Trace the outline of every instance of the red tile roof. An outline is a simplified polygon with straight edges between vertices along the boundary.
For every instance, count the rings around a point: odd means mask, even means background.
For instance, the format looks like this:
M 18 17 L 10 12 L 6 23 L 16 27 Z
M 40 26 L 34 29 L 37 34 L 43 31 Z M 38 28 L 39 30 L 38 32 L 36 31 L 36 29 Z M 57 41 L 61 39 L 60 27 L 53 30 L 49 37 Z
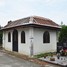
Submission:
M 9 23 L 3 28 L 5 29 L 15 27 L 25 25 L 32 24 L 36 24 L 46 26 L 53 27 L 60 28 L 58 24 L 57 24 L 53 21 L 49 19 L 37 16 L 30 16 L 32 17 L 28 17 L 14 21 L 7 22 Z M 32 23 L 30 23 L 31 20 Z
M 55 22 L 51 20 L 46 18 L 40 17 L 35 16 L 34 18 L 37 22 L 37 23 L 50 25 L 56 26 L 60 26 L 59 25 L 55 23 Z

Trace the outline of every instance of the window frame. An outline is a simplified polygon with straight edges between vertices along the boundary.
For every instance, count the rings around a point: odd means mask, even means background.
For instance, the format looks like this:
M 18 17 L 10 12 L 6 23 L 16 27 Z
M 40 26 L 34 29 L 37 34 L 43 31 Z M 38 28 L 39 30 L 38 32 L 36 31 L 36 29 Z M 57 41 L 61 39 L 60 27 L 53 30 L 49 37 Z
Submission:
M 50 33 L 47 31 L 45 31 L 43 35 L 43 43 L 50 43 Z
M 8 32 L 8 42 L 11 42 L 11 34 L 12 33 Z
M 26 31 L 22 31 L 21 34 L 21 43 L 26 43 L 25 32 Z

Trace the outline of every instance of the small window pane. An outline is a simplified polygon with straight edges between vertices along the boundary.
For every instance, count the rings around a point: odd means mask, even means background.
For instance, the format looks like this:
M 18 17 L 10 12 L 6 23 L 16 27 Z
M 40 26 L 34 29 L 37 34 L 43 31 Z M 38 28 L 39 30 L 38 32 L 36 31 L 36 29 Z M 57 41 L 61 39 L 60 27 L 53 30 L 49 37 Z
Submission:
M 11 33 L 9 31 L 8 36 L 8 42 L 11 42 Z
M 43 43 L 50 43 L 50 36 L 48 31 L 46 31 L 45 33 L 44 31 L 43 38 Z
M 25 43 L 25 32 L 23 30 L 21 33 L 21 43 Z

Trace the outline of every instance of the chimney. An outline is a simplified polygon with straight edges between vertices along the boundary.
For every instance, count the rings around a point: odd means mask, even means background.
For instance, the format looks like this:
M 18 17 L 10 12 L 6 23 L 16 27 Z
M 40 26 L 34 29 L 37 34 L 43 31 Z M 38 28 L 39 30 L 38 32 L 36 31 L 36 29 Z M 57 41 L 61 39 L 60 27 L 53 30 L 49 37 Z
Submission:
M 8 24 L 12 22 L 11 20 L 7 22 L 9 23 Z

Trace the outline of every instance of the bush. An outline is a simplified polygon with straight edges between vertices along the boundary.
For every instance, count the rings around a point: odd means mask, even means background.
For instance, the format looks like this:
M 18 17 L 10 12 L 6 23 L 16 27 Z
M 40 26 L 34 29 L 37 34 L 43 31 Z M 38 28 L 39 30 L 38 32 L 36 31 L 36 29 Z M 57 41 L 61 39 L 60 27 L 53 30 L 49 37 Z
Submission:
M 2 44 L 2 42 L 3 32 L 0 31 L 0 44 Z

